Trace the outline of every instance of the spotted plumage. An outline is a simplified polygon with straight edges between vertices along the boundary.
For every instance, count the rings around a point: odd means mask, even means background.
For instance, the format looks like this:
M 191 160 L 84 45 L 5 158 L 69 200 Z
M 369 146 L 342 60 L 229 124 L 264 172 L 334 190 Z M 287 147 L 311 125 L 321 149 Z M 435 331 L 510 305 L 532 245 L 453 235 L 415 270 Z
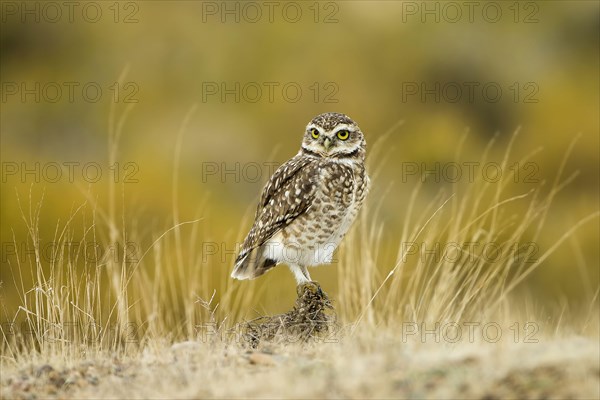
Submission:
M 368 191 L 369 181 L 364 164 L 367 144 L 358 125 L 346 115 L 337 113 L 325 113 L 316 117 L 307 125 L 301 148 L 297 155 L 278 168 L 264 188 L 257 209 L 254 223 L 243 244 L 231 276 L 237 279 L 253 279 L 263 274 L 278 264 L 283 263 L 289 266 L 299 284 L 311 280 L 307 267 L 331 262 L 333 253 L 354 221 Z

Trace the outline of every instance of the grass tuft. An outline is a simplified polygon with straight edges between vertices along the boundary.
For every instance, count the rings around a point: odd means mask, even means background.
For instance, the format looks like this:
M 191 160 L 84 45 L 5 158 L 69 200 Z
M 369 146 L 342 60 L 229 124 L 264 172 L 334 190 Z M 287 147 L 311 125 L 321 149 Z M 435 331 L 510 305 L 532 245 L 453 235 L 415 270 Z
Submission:
M 256 348 L 263 342 L 292 343 L 305 343 L 323 340 L 337 332 L 339 328 L 336 324 L 336 315 L 332 303 L 316 281 L 297 286 L 298 297 L 292 310 L 283 314 L 272 316 L 263 316 L 242 324 L 241 328 L 244 333 L 245 340 L 252 348 Z

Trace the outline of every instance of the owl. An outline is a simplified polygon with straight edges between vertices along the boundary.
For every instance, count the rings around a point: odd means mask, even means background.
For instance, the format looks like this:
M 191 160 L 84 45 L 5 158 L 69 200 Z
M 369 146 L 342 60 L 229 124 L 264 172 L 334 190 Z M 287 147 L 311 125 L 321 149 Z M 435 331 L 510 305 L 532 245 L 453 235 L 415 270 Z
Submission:
M 299 285 L 311 282 L 308 267 L 330 263 L 335 250 L 355 220 L 369 190 L 369 179 L 365 167 L 366 143 L 364 136 L 357 124 L 346 115 L 332 112 L 319 115 L 309 122 L 305 130 L 299 152 L 275 171 L 264 188 L 256 211 L 254 223 L 242 245 L 231 276 L 240 280 L 257 278 L 279 264 L 287 264 Z

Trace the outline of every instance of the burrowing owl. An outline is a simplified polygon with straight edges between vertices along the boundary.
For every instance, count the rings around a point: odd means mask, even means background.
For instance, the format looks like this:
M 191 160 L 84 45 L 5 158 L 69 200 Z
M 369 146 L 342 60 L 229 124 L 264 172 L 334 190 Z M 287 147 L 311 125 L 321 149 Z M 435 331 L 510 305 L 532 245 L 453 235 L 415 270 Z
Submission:
M 238 279 L 254 279 L 281 263 L 288 264 L 299 285 L 311 280 L 307 267 L 331 262 L 334 251 L 354 221 L 368 191 L 369 181 L 365 168 L 366 141 L 358 125 L 346 115 L 338 113 L 325 113 L 316 117 L 307 125 L 300 150 L 297 155 L 278 168 L 264 188 L 257 209 L 254 223 L 245 240 L 235 263 L 232 277 Z

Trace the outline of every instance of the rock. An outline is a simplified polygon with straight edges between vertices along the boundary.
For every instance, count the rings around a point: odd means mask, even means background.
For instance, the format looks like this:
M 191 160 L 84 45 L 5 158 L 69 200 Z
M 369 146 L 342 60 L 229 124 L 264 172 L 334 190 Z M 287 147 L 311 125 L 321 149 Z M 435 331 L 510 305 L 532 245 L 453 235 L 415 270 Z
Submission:
M 259 352 L 254 352 L 250 354 L 248 358 L 250 362 L 250 364 L 257 365 L 273 366 L 277 365 L 277 363 L 273 356 L 265 353 Z
M 48 374 L 53 371 L 54 371 L 54 369 L 51 365 L 47 364 L 44 364 L 36 369 L 35 371 L 35 375 L 38 379 L 39 378 L 44 375 Z

